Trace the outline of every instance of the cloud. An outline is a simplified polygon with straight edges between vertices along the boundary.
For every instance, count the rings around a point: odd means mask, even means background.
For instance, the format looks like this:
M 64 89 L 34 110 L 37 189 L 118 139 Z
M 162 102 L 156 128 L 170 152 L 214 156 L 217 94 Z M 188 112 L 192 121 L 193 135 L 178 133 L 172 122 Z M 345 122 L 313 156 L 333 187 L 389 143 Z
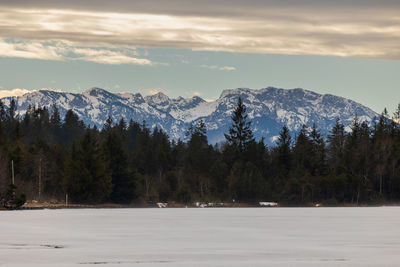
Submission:
M 146 65 L 151 65 L 152 63 L 149 59 L 137 58 L 123 52 L 119 51 L 112 51 L 103 49 L 83 48 L 71 48 L 71 52 L 75 54 L 77 58 L 68 58 L 71 60 L 80 60 L 98 63 L 115 65 L 116 64 L 125 64 Z
M 53 60 L 61 60 L 63 59 L 62 55 L 58 52 L 60 49 L 54 46 L 45 46 L 40 43 L 36 42 L 18 42 L 16 43 L 12 42 L 8 42 L 4 40 L 0 40 L 0 57 L 26 58 L 32 59 Z
M 204 94 L 203 93 L 198 91 L 188 91 L 184 93 L 186 94 L 185 95 L 189 97 L 197 96 L 200 97 Z
M 10 40 L 0 39 L 0 57 L 24 58 L 45 60 L 68 61 L 85 61 L 103 64 L 109 64 L 113 65 L 122 64 L 149 65 L 155 64 L 155 63 L 147 59 L 135 57 L 137 54 L 135 50 L 129 49 L 111 49 L 91 47 L 82 47 L 72 46 L 65 42 L 60 41 L 54 42 L 36 41 L 14 40 L 16 39 Z
M 236 68 L 232 66 L 224 66 L 220 67 L 215 65 L 203 65 L 205 64 L 201 65 L 201 67 L 211 69 L 215 69 L 223 71 L 232 71 L 236 70 Z
M 0 90 L 0 98 L 10 97 L 15 96 L 21 96 L 27 93 L 30 93 L 36 91 L 34 90 L 29 90 L 25 89 L 15 88 L 16 89 L 6 90 Z
M 308 9 L 312 15 L 315 11 L 326 12 L 339 12 L 352 14 L 354 17 L 359 13 L 353 13 L 354 10 L 367 11 L 374 11 L 380 13 L 384 10 L 395 13 L 400 4 L 397 0 L 354 0 L 350 1 L 346 0 L 287 0 L 283 1 L 277 0 L 204 0 L 200 1 L 196 0 L 170 0 L 166 3 L 165 0 L 149 0 L 145 1 L 137 0 L 116 0 L 112 1 L 106 0 L 70 0 L 66 1 L 54 0 L 2 0 L 2 7 L 21 9 L 57 9 L 85 11 L 123 13 L 162 14 L 182 16 L 211 16 L 215 17 L 228 16 L 234 16 L 239 18 L 246 17 L 260 17 L 264 16 L 266 10 L 271 9 L 287 10 L 289 15 L 293 15 L 288 11 L 299 10 L 300 13 Z
M 77 57 L 83 60 L 106 64 L 131 64 L 150 65 L 149 61 L 125 53 L 123 49 L 135 47 L 152 47 L 190 49 L 204 51 L 222 51 L 248 53 L 315 55 L 394 59 L 400 59 L 400 2 L 393 0 L 374 1 L 370 0 L 285 0 L 212 1 L 176 0 L 164 1 L 84 0 L 55 1 L 45 0 L 32 1 L 24 0 L 18 1 L 4 0 L 0 9 L 0 38 L 15 38 L 33 41 L 22 50 L 17 47 L 13 50 L 6 44 L 0 50 L 11 51 L 10 56 L 16 57 L 37 58 L 56 60 L 64 60 L 65 54 L 59 52 L 56 47 L 40 47 L 45 42 L 57 40 L 73 47 L 84 49 Z M 94 47 L 101 52 L 91 51 Z
M 194 91 L 193 94 L 195 96 L 201 96 L 202 94 L 202 93 L 198 91 Z
M 221 70 L 228 71 L 232 71 L 236 70 L 236 68 L 232 66 L 225 66 L 218 68 Z
M 201 67 L 211 69 L 216 69 L 219 67 L 215 65 L 208 65 L 204 64 L 202 65 L 201 66 Z
M 22 88 L 16 88 L 8 90 L 7 89 L 3 89 L 3 87 L 0 87 L 0 98 L 19 96 L 23 96 L 24 94 L 31 93 L 38 91 L 39 90 L 30 90 Z M 52 91 L 57 92 L 64 92 L 64 90 L 59 88 L 41 88 L 40 90 Z
M 167 94 L 168 92 L 168 91 L 161 88 L 142 88 L 138 90 L 141 94 L 146 95 L 154 95 L 158 93 L 162 93 Z
M 64 90 L 59 88 L 41 88 L 41 90 L 51 91 L 56 92 L 64 92 Z M 29 91 L 32 92 L 34 91 Z

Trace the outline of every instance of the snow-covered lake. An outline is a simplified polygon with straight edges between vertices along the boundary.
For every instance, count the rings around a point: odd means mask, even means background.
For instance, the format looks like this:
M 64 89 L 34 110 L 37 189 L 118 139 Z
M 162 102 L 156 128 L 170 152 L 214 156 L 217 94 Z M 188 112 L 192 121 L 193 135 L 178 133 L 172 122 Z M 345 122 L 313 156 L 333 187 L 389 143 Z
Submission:
M 0 266 L 136 266 L 286 266 L 400 266 L 400 207 L 381 207 L 376 208 L 238 208 L 225 209 L 221 208 L 209 209 L 103 209 L 8 211 L 0 212 Z

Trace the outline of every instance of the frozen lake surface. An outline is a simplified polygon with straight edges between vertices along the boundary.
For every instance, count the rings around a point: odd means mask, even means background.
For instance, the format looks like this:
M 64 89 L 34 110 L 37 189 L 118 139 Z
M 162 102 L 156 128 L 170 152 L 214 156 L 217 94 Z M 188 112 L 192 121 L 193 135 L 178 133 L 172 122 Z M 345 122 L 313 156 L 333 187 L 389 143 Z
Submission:
M 380 207 L 378 208 L 289 208 L 173 209 L 101 209 L 10 211 L 0 212 L 0 266 L 143 266 L 245 266 L 400 266 L 400 207 Z

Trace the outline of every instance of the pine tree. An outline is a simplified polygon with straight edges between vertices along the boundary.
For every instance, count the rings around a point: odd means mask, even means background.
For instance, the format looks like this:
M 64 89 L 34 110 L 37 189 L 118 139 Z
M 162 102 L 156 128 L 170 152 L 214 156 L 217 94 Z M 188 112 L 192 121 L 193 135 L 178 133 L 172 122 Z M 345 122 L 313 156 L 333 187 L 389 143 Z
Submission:
M 283 166 L 286 171 L 286 172 L 290 170 L 292 166 L 292 158 L 291 149 L 292 141 L 290 133 L 288 127 L 284 125 L 278 137 L 277 146 L 278 156 L 278 160 L 280 165 Z
M 198 147 L 199 148 L 203 148 L 208 146 L 207 135 L 206 137 L 207 130 L 205 124 L 203 120 L 199 120 L 195 126 L 191 125 L 188 131 L 188 134 L 190 134 L 190 139 L 188 143 L 190 145 L 191 143 L 195 143 L 199 144 Z
M 20 130 L 19 126 L 20 122 L 19 120 L 19 116 L 16 115 L 17 106 L 14 99 L 11 99 L 9 108 L 8 109 L 5 115 L 5 123 L 7 131 L 12 140 L 18 140 L 20 136 Z
M 62 125 L 60 113 L 56 105 L 57 104 L 53 104 L 51 111 L 50 122 L 50 129 L 48 129 L 50 132 L 50 138 L 49 143 L 54 144 L 62 141 L 61 138 L 61 129 Z
M 128 203 L 136 198 L 136 193 L 137 175 L 135 171 L 130 171 L 128 167 L 128 157 L 126 152 L 123 146 L 122 140 L 116 128 L 113 128 L 107 132 L 107 135 L 102 146 L 103 155 L 111 173 L 113 188 L 112 192 L 110 197 L 113 202 L 120 203 Z
M 82 136 L 84 132 L 85 128 L 85 127 L 82 121 L 80 121 L 78 115 L 75 113 L 70 109 L 66 113 L 64 120 L 64 124 L 62 126 L 62 142 L 65 146 L 69 147 L 74 139 L 79 140 Z
M 14 99 L 12 99 L 10 103 L 9 110 L 8 108 L 8 113 L 7 115 L 10 121 L 12 121 L 16 119 L 15 117 L 16 117 L 17 106 Z
M 186 176 L 191 178 L 191 181 L 188 183 L 193 185 L 194 191 L 198 192 L 201 198 L 202 198 L 209 192 L 210 182 L 208 178 L 208 172 L 211 167 L 212 162 L 212 158 L 208 144 L 206 133 L 206 129 L 204 121 L 200 120 L 191 130 L 191 137 L 188 143 L 187 150 L 187 155 L 186 172 L 189 174 Z
M 56 105 L 57 104 L 53 104 L 52 109 L 51 117 L 50 118 L 50 122 L 52 126 L 52 127 L 57 129 L 61 127 L 61 118 L 59 110 Z
M 314 123 L 310 134 L 310 138 L 312 145 L 312 174 L 315 175 L 320 175 L 325 174 L 326 170 L 326 147 L 324 139 L 322 136 L 315 123 Z
M 111 117 L 112 116 L 108 116 L 108 119 L 107 117 L 105 124 L 104 122 L 103 130 L 104 132 L 108 132 L 110 129 L 111 131 L 111 129 L 113 125 L 113 121 Z
M 328 136 L 328 153 L 327 155 L 330 162 L 330 166 L 331 166 L 335 174 L 339 174 L 343 171 L 344 159 L 344 148 L 346 136 L 344 129 L 344 125 L 340 122 L 340 119 L 337 119 L 335 125 L 332 129 L 330 134 Z
M 207 129 L 206 128 L 205 123 L 202 119 L 196 123 L 196 125 L 191 124 L 191 125 L 187 131 L 186 135 L 191 137 L 192 139 L 194 135 L 196 135 L 204 137 L 206 136 Z
M 372 141 L 374 145 L 374 155 L 376 168 L 375 169 L 376 174 L 375 179 L 375 183 L 379 189 L 379 197 L 383 199 L 385 191 L 387 187 L 387 175 L 388 163 L 391 156 L 390 153 L 392 146 L 393 141 L 390 135 L 391 129 L 391 123 L 389 122 L 387 109 L 385 108 L 380 117 L 377 124 L 374 129 Z
M 400 124 L 400 104 L 398 104 L 398 106 L 395 112 L 394 111 L 394 115 L 393 117 L 396 124 Z
M 118 125 L 119 131 L 122 132 L 126 130 L 127 129 L 127 125 L 124 119 L 125 118 L 121 118 Z
M 253 133 L 251 129 L 251 121 L 249 121 L 246 112 L 246 107 L 243 102 L 240 96 L 237 101 L 237 105 L 231 117 L 233 123 L 229 130 L 229 134 L 225 134 L 225 137 L 229 144 L 237 149 L 241 153 L 245 151 L 250 143 L 254 141 Z
M 140 130 L 141 132 L 140 124 L 136 122 L 135 122 L 131 119 L 128 126 L 126 133 L 125 144 L 129 151 L 133 151 L 135 148 L 135 147 Z
M 0 149 L 3 146 L 5 146 L 8 140 L 5 127 L 4 126 L 3 120 L 2 122 L 0 119 Z
M 312 153 L 312 142 L 310 139 L 308 130 L 306 125 L 303 125 L 297 137 L 296 142 L 293 148 L 293 150 L 294 160 L 298 171 L 307 171 L 311 173 L 312 171 L 312 165 L 311 161 L 312 161 L 311 157 Z
M 6 113 L 4 105 L 2 101 L 1 100 L 0 98 L 0 121 L 3 122 L 5 121 L 6 117 Z
M 73 142 L 70 152 L 65 163 L 64 182 L 66 188 L 66 192 L 71 196 L 71 200 L 75 202 L 83 202 L 98 203 L 103 201 L 109 197 L 112 189 L 112 184 L 111 175 L 106 162 L 103 159 L 96 136 L 90 129 L 85 131 L 84 135 L 79 143 Z

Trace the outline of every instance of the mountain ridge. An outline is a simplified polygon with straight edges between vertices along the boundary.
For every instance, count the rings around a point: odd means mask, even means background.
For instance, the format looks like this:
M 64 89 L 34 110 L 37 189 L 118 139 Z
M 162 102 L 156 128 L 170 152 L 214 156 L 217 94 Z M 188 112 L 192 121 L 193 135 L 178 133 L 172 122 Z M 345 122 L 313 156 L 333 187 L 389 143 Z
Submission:
M 157 127 L 167 132 L 172 139 L 185 139 L 185 134 L 190 125 L 201 119 L 205 121 L 208 131 L 209 143 L 217 143 L 224 140 L 223 133 L 227 131 L 231 123 L 230 117 L 240 96 L 247 108 L 248 116 L 251 120 L 256 138 L 265 137 L 267 143 L 273 143 L 284 124 L 293 132 L 298 131 L 304 123 L 309 126 L 315 123 L 323 134 L 327 134 L 334 125 L 336 118 L 340 118 L 344 125 L 348 128 L 356 115 L 360 121 L 372 121 L 378 114 L 369 108 L 349 99 L 329 94 L 321 94 L 300 88 L 286 89 L 271 87 L 259 89 L 240 88 L 223 90 L 217 100 L 208 102 L 196 95 L 190 98 L 171 98 L 161 92 L 153 95 L 143 96 L 139 93 L 113 93 L 101 88 L 95 87 L 80 93 L 72 93 L 47 90 L 41 90 L 16 97 L 8 97 L 1 99 L 7 107 L 12 99 L 16 100 L 18 114 L 23 115 L 29 106 L 45 106 L 49 108 L 55 103 L 63 117 L 68 109 L 72 109 L 88 125 L 102 127 L 108 116 L 112 117 L 115 122 L 123 118 L 127 121 L 131 119 L 138 122 L 146 121 L 146 125 L 152 128 Z

